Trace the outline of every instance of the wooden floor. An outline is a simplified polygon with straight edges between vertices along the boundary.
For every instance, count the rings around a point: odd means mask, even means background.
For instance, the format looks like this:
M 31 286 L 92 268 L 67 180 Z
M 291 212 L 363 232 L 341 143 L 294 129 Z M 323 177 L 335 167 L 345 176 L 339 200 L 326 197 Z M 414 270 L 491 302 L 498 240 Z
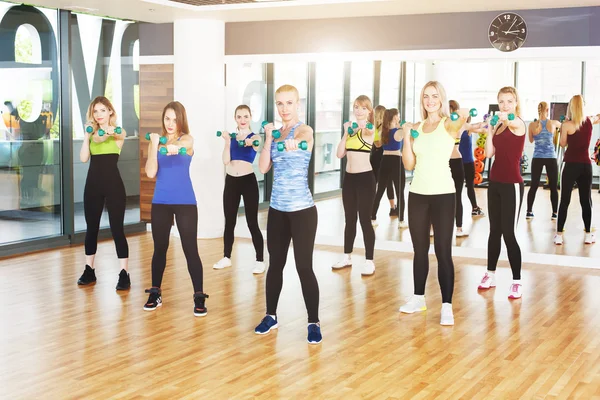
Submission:
M 329 267 L 339 257 L 339 249 L 319 246 L 315 252 L 315 269 L 321 290 L 320 315 L 324 340 L 319 346 L 306 344 L 306 313 L 291 253 L 279 308 L 280 329 L 266 336 L 255 335 L 252 330 L 265 313 L 264 275 L 252 276 L 253 249 L 250 240 L 238 239 L 233 250 L 234 268 L 217 271 L 209 267 L 221 257 L 222 240 L 198 241 L 205 271 L 208 317 L 193 317 L 192 289 L 179 240 L 172 237 L 163 287 L 164 306 L 153 313 L 141 310 L 147 298 L 143 288 L 150 286 L 151 234 L 130 237 L 132 289 L 124 294 L 114 291 L 118 270 L 113 243 L 100 243 L 97 260 L 98 284 L 83 289 L 75 285 L 84 261 L 82 246 L 28 255 L 0 261 L 0 355 L 0 397 L 8 399 L 173 399 L 177 398 L 242 399 L 252 398 L 279 399 L 458 399 L 533 399 L 600 398 L 600 271 L 526 264 L 523 272 L 524 298 L 516 301 L 507 300 L 510 272 L 505 262 L 499 264 L 497 289 L 478 294 L 477 285 L 484 271 L 482 264 L 456 258 L 455 327 L 439 326 L 441 299 L 433 262 L 427 288 L 428 312 L 412 315 L 399 314 L 398 308 L 413 292 L 411 256 L 378 251 L 376 275 L 364 279 L 356 268 L 333 273 Z

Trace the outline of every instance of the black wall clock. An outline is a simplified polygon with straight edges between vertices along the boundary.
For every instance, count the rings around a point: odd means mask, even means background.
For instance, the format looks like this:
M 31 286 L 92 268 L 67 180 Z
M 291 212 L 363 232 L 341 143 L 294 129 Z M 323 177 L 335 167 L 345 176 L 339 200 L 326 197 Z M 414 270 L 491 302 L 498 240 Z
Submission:
M 509 12 L 501 14 L 494 18 L 491 23 L 488 32 L 489 40 L 493 47 L 504 52 L 511 52 L 521 47 L 524 43 L 527 37 L 527 29 L 526 24 L 522 17 L 518 14 Z

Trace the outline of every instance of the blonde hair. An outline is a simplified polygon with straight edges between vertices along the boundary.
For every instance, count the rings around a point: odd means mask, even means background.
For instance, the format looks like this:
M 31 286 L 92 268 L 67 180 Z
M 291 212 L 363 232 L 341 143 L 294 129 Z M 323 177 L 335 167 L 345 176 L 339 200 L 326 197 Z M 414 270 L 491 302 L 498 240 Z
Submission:
M 454 100 L 450 100 L 449 103 L 449 110 L 451 113 L 456 112 L 460 109 L 460 106 L 458 102 Z
M 543 116 L 543 114 L 547 112 L 548 110 L 548 106 L 547 102 L 543 101 L 538 104 L 538 120 L 541 120 Z
M 96 129 L 99 127 L 93 115 L 94 113 L 94 108 L 97 104 L 101 104 L 105 106 L 109 111 L 112 111 L 112 114 L 109 119 L 109 126 L 116 127 L 117 115 L 112 104 L 109 99 L 103 96 L 97 96 L 90 104 L 87 111 L 87 119 Z
M 425 108 L 423 104 L 424 92 L 429 87 L 434 87 L 437 91 L 440 97 L 440 108 L 437 112 L 440 117 L 449 117 L 449 109 L 447 97 L 446 92 L 443 86 L 437 81 L 430 81 L 426 83 L 421 92 L 420 102 L 421 116 L 423 120 L 427 119 L 428 113 Z
M 300 98 L 299 93 L 299 92 L 295 86 L 289 85 L 286 84 L 281 86 L 276 90 L 275 95 L 282 93 L 294 93 L 298 102 Z
M 374 123 L 376 130 L 380 130 L 382 126 L 384 115 L 386 109 L 383 105 L 378 105 L 374 110 Z
M 516 103 L 515 116 L 520 117 L 521 117 L 520 103 L 518 94 L 517 90 L 514 87 L 508 86 L 500 89 L 497 96 L 498 98 L 501 93 L 508 94 L 512 94 L 515 98 Z
M 353 104 L 353 106 L 357 104 L 362 107 L 366 107 L 369 111 L 369 115 L 368 120 L 369 122 L 374 123 L 373 106 L 371 101 L 369 97 L 365 95 L 359 95 L 355 100 Z
M 571 120 L 578 129 L 582 126 L 585 121 L 584 110 L 584 103 L 582 95 L 576 95 L 572 97 L 569 103 L 569 116 Z

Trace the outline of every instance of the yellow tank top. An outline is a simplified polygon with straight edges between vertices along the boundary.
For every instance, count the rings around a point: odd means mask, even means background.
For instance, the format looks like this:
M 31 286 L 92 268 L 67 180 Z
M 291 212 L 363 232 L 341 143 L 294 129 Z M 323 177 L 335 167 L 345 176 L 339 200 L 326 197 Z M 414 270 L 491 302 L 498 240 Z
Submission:
M 446 194 L 455 192 L 455 188 L 449 164 L 455 141 L 446 130 L 444 125 L 446 118 L 444 117 L 433 132 L 429 133 L 423 133 L 423 124 L 422 122 L 417 130 L 419 134 L 417 138 L 413 140 L 413 151 L 416 157 L 416 161 L 414 173 L 411 185 L 409 191 L 417 194 L 428 195 Z
M 375 127 L 374 140 L 375 141 L 380 141 L 381 139 L 381 133 L 380 129 L 376 128 Z
M 367 143 L 362 136 L 362 129 L 359 129 L 357 133 L 353 136 L 348 136 L 346 140 L 346 144 L 345 146 L 347 151 L 362 152 L 371 153 L 372 144 Z

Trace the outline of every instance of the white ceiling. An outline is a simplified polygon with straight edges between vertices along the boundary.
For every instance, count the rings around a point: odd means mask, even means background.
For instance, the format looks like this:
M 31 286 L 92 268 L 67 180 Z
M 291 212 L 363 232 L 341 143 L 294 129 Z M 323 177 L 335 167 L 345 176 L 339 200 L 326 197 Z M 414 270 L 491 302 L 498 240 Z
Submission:
M 197 7 L 184 5 L 164 0 L 29 0 L 28 3 L 47 7 L 69 9 L 76 11 L 87 9 L 90 14 L 116 18 L 158 23 L 171 22 L 177 19 L 202 18 L 222 20 L 228 22 L 274 20 L 331 18 L 388 15 L 441 13 L 456 12 L 495 11 L 592 6 L 598 6 L 599 0 L 504 0 L 500 2 L 493 2 L 478 0 L 358 0 L 298 0 L 282 2 L 259 2 L 251 4 L 229 5 L 224 7 L 210 6 Z

